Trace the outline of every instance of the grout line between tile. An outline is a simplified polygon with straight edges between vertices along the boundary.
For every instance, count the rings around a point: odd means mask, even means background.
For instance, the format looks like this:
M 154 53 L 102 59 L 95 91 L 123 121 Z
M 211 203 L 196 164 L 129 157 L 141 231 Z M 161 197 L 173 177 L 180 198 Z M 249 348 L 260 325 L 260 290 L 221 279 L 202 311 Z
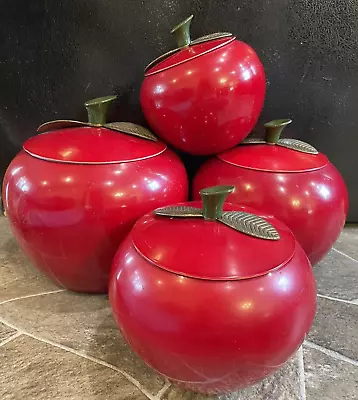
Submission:
M 304 341 L 304 345 L 308 347 L 319 351 L 331 357 L 344 362 L 350 363 L 351 365 L 358 366 L 358 361 L 349 358 L 339 353 L 321 346 L 309 341 Z
M 21 332 L 24 330 L 20 329 L 19 329 L 11 323 L 5 320 L 0 316 L 0 322 L 6 325 L 11 328 L 20 332 L 21 330 Z
M 300 400 L 306 400 L 306 392 L 305 379 L 304 360 L 303 355 L 303 351 L 302 344 L 297 352 L 298 358 L 299 383 L 300 389 Z
M 44 292 L 23 296 L 18 297 L 10 299 L 0 302 L 0 306 L 4 304 L 19 300 L 45 295 L 58 293 L 66 291 L 66 289 L 61 289 L 57 290 Z
M 163 395 L 168 390 L 171 385 L 170 381 L 169 383 L 168 381 L 159 391 L 156 395 L 156 399 L 160 400 Z
M 344 303 L 354 305 L 358 305 L 358 299 L 352 300 L 346 300 L 337 298 L 324 295 L 320 294 L 317 294 L 317 297 L 324 298 L 330 300 Z
M 336 248 L 333 247 L 332 249 L 336 252 L 342 255 L 355 262 L 358 263 L 358 260 L 357 260 L 341 251 L 336 249 Z
M 123 376 L 135 386 L 150 400 L 158 400 L 157 397 L 151 394 L 135 379 L 130 375 L 124 371 L 106 362 L 88 355 L 76 350 L 71 348 L 43 338 L 37 336 L 17 327 L 11 323 L 5 320 L 0 316 L 0 322 L 14 329 L 18 330 L 18 333 L 25 335 L 39 341 L 61 349 L 101 365 L 113 370 L 119 373 Z
M 8 343 L 13 340 L 22 335 L 22 333 L 20 332 L 16 332 L 16 333 L 12 335 L 6 339 L 4 341 L 0 342 L 0 347 Z

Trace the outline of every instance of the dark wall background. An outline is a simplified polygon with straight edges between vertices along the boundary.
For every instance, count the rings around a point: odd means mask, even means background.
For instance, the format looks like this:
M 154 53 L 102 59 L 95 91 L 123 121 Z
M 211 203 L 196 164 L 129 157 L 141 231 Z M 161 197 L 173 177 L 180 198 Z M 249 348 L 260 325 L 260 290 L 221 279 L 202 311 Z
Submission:
M 70 0 L 44 1 L 2 0 L 1 10 L 0 63 L 0 178 L 8 164 L 21 147 L 24 140 L 34 134 L 38 125 L 48 120 L 60 118 L 85 119 L 87 115 L 82 105 L 87 99 L 112 93 L 119 94 L 119 99 L 108 117 L 112 120 L 127 120 L 145 125 L 138 101 L 144 66 L 157 56 L 174 47 L 174 40 L 169 33 L 171 28 L 191 13 L 195 15 L 192 25 L 192 37 L 223 30 L 230 31 L 249 44 L 257 51 L 266 69 L 268 88 L 265 108 L 257 127 L 260 131 L 263 121 L 278 118 L 290 117 L 295 121 L 286 133 L 309 142 L 328 155 L 343 175 L 348 185 L 350 196 L 350 221 L 358 221 L 358 196 L 357 159 L 358 137 L 356 133 L 358 125 L 358 2 L 350 0 L 165 0 Z M 183 155 L 191 175 L 200 161 Z

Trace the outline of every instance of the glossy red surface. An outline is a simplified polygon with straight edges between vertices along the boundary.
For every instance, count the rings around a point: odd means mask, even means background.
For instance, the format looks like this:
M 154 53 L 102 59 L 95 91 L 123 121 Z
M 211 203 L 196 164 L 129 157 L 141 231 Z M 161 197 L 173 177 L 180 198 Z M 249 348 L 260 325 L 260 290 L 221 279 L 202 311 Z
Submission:
M 109 296 L 115 318 L 125 338 L 141 358 L 156 371 L 183 386 L 192 390 L 207 393 L 218 393 L 236 390 L 255 383 L 274 372 L 292 356 L 302 342 L 311 325 L 315 314 L 316 298 L 315 284 L 312 269 L 306 256 L 297 242 L 294 255 L 290 261 L 282 267 L 259 277 L 248 279 L 220 281 L 197 279 L 170 272 L 156 266 L 140 254 L 133 245 L 132 232 L 121 245 L 114 259 L 109 286 Z M 197 238 L 189 245 L 176 240 L 171 245 L 178 248 L 179 261 L 187 262 L 186 252 L 194 253 L 198 243 L 205 236 L 196 230 Z M 230 249 L 231 241 L 228 241 L 221 254 L 220 263 L 230 265 L 233 255 Z M 209 244 L 202 255 L 209 263 L 214 254 Z M 245 266 L 255 271 L 257 266 L 253 263 Z M 147 217 L 143 217 L 136 228 L 140 228 Z M 251 248 L 254 260 L 256 248 L 252 243 Z M 154 237 L 147 237 L 148 243 L 155 242 Z M 167 219 L 168 226 L 174 220 Z M 187 270 L 192 267 L 182 266 Z M 202 274 L 207 274 L 204 268 Z
M 327 165 L 329 161 L 325 155 L 321 153 L 315 155 L 291 150 L 280 146 L 264 144 L 265 145 L 259 145 L 245 145 L 239 146 L 218 155 L 216 156 L 220 159 L 233 165 L 245 168 L 263 171 L 274 172 L 301 172 L 319 169 Z
M 154 142 L 111 130 L 101 127 L 96 128 L 90 127 L 70 128 L 62 129 L 34 136 L 27 140 L 23 145 L 24 150 L 30 154 L 43 159 L 56 161 L 78 163 L 101 163 L 106 164 L 110 163 L 127 162 L 152 157 L 161 153 L 166 150 L 166 145 L 161 142 Z
M 312 264 L 318 263 L 328 252 L 334 244 L 343 228 L 346 218 L 348 207 L 348 196 L 345 184 L 340 174 L 331 163 L 320 169 L 307 172 L 292 173 L 256 171 L 231 165 L 215 157 L 202 165 L 193 181 L 192 191 L 194 199 L 200 199 L 199 192 L 204 187 L 229 184 L 235 186 L 235 192 L 228 196 L 228 201 L 234 203 L 252 207 L 274 216 L 283 222 L 290 228 L 308 256 Z
M 136 223 L 132 231 L 133 243 L 138 252 L 144 257 L 156 265 L 171 272 L 195 278 L 213 280 L 233 280 L 249 278 L 265 274 L 271 270 L 287 263 L 293 256 L 295 249 L 295 240 L 290 230 L 283 224 L 272 218 L 269 222 L 274 225 L 280 236 L 280 240 L 275 241 L 259 239 L 239 232 L 219 222 L 206 221 L 202 218 L 174 218 L 169 221 L 167 217 L 158 217 L 153 214 L 149 214 Z M 234 206 L 227 203 L 224 208 L 225 211 L 233 210 L 256 214 L 256 211 L 248 207 Z M 201 202 L 195 202 L 190 205 L 201 208 Z M 223 253 L 225 253 L 226 262 L 223 262 Z M 174 246 L 173 243 L 180 243 L 180 246 Z M 254 246 L 255 252 L 251 251 Z
M 110 268 L 113 257 L 120 243 L 128 233 L 138 218 L 152 209 L 178 201 L 184 201 L 187 197 L 187 178 L 185 169 L 178 157 L 171 151 L 167 150 L 158 156 L 141 161 L 102 165 L 84 165 L 46 161 L 32 157 L 24 151 L 20 152 L 11 163 L 5 175 L 3 186 L 3 200 L 12 231 L 24 252 L 36 267 L 54 281 L 70 290 L 85 292 L 106 292 Z
M 265 92 L 265 76 L 263 67 L 255 52 L 245 43 L 235 40 L 217 49 L 172 67 L 145 77 L 141 89 L 140 98 L 142 109 L 153 130 L 167 142 L 180 149 L 191 154 L 202 155 L 214 154 L 232 147 L 244 139 L 249 133 L 255 124 L 262 109 Z M 169 61 L 165 60 L 154 69 Z M 197 44 L 190 51 L 196 51 Z M 171 57 L 180 57 L 179 53 Z

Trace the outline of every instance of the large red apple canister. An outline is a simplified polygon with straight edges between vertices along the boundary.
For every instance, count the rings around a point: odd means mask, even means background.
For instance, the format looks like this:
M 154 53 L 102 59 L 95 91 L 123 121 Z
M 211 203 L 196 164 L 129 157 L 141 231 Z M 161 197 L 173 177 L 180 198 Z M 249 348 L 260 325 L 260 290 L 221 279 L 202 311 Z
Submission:
M 270 121 L 265 124 L 266 132 L 265 140 L 250 138 L 246 139 L 240 146 L 218 155 L 202 165 L 193 181 L 193 199 L 200 199 L 200 190 L 210 185 L 225 184 L 233 184 L 237 190 L 229 196 L 228 201 L 256 208 L 281 220 L 290 228 L 306 253 L 312 264 L 318 263 L 329 251 L 337 239 L 344 226 L 348 208 L 348 196 L 345 184 L 341 176 L 337 170 L 324 154 L 320 153 L 312 146 L 299 140 L 284 138 L 280 139 L 280 135 L 284 127 L 293 121 L 287 119 Z
M 194 155 L 210 155 L 226 150 L 236 145 L 246 137 L 254 126 L 263 107 L 266 85 L 264 69 L 257 55 L 251 47 L 235 38 L 231 33 L 221 32 L 204 36 L 194 40 L 190 38 L 189 26 L 193 15 L 171 30 L 177 38 L 177 48 L 157 58 L 146 68 L 144 81 L 141 88 L 140 97 L 141 107 L 153 131 L 176 148 Z
M 109 296 L 115 318 L 124 336 L 137 354 L 156 371 L 185 388 L 204 393 L 218 393 L 236 390 L 255 383 L 273 373 L 293 355 L 304 339 L 314 318 L 316 303 L 316 291 L 312 269 L 307 257 L 289 229 L 281 222 L 249 207 L 223 203 L 226 196 L 234 187 L 220 186 L 201 190 L 203 202 L 191 202 L 158 209 L 141 218 L 120 247 L 114 259 L 109 286 Z
M 86 103 L 90 123 L 63 120 L 46 123 L 39 128 L 39 132 L 46 132 L 26 140 L 21 152 L 12 161 L 5 175 L 3 186 L 3 196 L 6 212 L 14 235 L 24 252 L 36 267 L 51 279 L 67 289 L 82 292 L 106 292 L 108 288 L 108 279 L 112 261 L 119 244 L 129 232 L 138 218 L 155 208 L 178 201 L 186 201 L 188 186 L 186 172 L 179 158 L 143 127 L 126 122 L 105 123 L 105 113 L 108 105 L 116 96 L 110 96 L 92 100 Z

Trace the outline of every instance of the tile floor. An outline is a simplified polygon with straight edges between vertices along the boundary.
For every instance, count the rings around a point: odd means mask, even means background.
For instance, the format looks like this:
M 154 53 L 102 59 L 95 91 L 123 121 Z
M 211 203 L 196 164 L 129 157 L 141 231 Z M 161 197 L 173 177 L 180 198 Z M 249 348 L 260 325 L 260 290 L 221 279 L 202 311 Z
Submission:
M 210 399 L 233 400 L 333 400 L 358 399 L 358 227 L 346 227 L 335 247 L 315 271 L 318 288 L 318 312 L 313 326 L 303 346 L 294 357 L 275 375 L 259 384 L 240 392 L 214 397 L 207 397 L 178 389 L 157 375 L 134 355 L 121 337 L 112 318 L 107 296 L 100 295 L 92 296 L 76 294 L 60 289 L 35 271 L 18 248 L 9 230 L 6 218 L 0 218 L 0 399 L 43 400 L 51 399 L 116 400 L 124 399 L 133 400 L 199 400 Z

